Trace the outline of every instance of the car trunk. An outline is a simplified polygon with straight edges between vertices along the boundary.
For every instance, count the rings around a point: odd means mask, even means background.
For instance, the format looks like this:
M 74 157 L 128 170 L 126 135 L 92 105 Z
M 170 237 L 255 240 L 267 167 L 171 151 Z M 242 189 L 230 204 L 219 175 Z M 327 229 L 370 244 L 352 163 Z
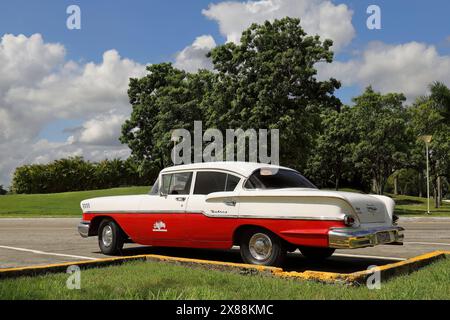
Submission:
M 357 214 L 361 224 L 374 223 L 382 223 L 388 221 L 388 216 L 386 207 L 384 203 L 380 200 L 370 195 L 360 194 L 356 193 L 342 192 L 335 192 L 346 198 L 353 207 Z

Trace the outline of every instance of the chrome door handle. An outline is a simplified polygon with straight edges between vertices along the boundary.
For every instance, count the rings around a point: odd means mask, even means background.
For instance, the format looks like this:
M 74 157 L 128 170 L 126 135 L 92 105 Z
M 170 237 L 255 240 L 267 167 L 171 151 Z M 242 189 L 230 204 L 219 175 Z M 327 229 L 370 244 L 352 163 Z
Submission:
M 224 201 L 225 204 L 229 206 L 235 206 L 236 205 L 236 201 L 235 201 L 229 200 L 231 201 Z
M 180 201 L 181 202 L 186 200 L 186 197 L 176 197 L 176 201 Z

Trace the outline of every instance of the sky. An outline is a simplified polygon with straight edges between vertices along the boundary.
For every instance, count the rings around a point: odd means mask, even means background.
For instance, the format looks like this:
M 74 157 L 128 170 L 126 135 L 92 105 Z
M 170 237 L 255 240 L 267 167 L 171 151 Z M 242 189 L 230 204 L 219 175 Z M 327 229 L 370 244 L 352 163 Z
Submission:
M 0 184 L 9 186 L 12 173 L 17 166 L 30 163 L 46 163 L 58 158 L 79 155 L 93 161 L 129 155 L 129 149 L 118 142 L 121 124 L 129 117 L 131 110 L 126 93 L 129 78 L 144 76 L 146 65 L 169 61 L 179 68 L 192 72 L 202 68 L 211 68 L 211 63 L 204 55 L 217 45 L 230 41 L 238 43 L 241 32 L 252 23 L 288 16 L 299 17 L 306 32 L 334 40 L 335 62 L 318 66 L 318 79 L 333 77 L 341 80 L 343 87 L 335 94 L 345 103 L 351 103 L 351 98 L 359 94 L 369 85 L 382 92 L 403 92 L 411 103 L 419 95 L 427 94 L 427 84 L 438 79 L 450 86 L 450 2 L 445 0 L 416 1 L 384 0 L 255 0 L 251 1 L 121 0 L 71 0 L 12 1 L 4 0 L 0 3 Z M 66 23 L 70 15 L 66 11 L 70 5 L 77 5 L 81 12 L 81 29 L 69 30 Z M 368 29 L 366 22 L 370 15 L 366 12 L 370 5 L 378 5 L 381 13 L 381 29 Z

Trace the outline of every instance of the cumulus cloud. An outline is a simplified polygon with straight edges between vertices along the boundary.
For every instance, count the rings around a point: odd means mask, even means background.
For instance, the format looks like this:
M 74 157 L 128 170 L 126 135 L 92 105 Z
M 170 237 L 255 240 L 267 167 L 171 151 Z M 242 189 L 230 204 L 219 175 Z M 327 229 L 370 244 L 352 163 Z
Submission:
M 257 23 L 261 23 L 265 21 L 283 18 L 287 16 L 300 18 L 302 26 L 308 34 L 318 34 L 323 37 L 334 40 L 334 49 L 339 50 L 349 44 L 355 35 L 355 31 L 352 22 L 352 18 L 353 12 L 344 4 L 335 5 L 329 0 L 250 0 L 245 2 L 228 1 L 212 4 L 202 12 L 206 17 L 219 23 L 220 32 L 226 37 L 228 42 L 239 42 L 242 31 L 249 27 L 253 22 Z
M 184 70 L 188 72 L 195 72 L 201 69 L 206 69 L 211 70 L 213 66 L 212 65 L 211 59 L 206 57 L 206 55 L 212 48 L 216 47 L 216 43 L 214 39 L 211 35 L 203 35 L 196 38 L 194 42 L 189 46 L 188 46 L 176 55 L 176 59 L 174 65 L 176 67 Z
M 416 42 L 394 45 L 390 45 L 378 42 L 374 42 L 369 44 L 366 49 L 357 56 L 350 60 L 345 62 L 336 61 L 331 64 L 319 64 L 319 78 L 327 78 L 331 76 L 341 80 L 344 86 L 349 86 L 356 85 L 362 87 L 371 85 L 377 90 L 384 92 L 401 92 L 405 94 L 410 101 L 418 96 L 425 94 L 427 86 L 434 81 L 440 81 L 450 86 L 450 56 L 446 55 L 440 55 L 435 46 Z
M 80 63 L 65 60 L 65 47 L 56 43 L 45 43 L 41 35 L 37 34 L 30 36 L 5 34 L 0 40 L 0 184 L 9 184 L 10 176 L 14 168 L 25 163 L 46 162 L 57 158 L 80 154 L 91 160 L 99 160 L 106 157 L 123 157 L 129 154 L 128 148 L 119 144 L 117 140 L 120 134 L 120 125 L 132 111 L 128 102 L 127 93 L 129 77 L 139 77 L 145 74 L 145 66 L 128 59 L 122 58 L 115 49 L 105 52 L 100 63 Z M 85 119 L 84 124 L 65 142 L 59 143 L 37 138 L 42 129 L 51 122 L 65 119 Z

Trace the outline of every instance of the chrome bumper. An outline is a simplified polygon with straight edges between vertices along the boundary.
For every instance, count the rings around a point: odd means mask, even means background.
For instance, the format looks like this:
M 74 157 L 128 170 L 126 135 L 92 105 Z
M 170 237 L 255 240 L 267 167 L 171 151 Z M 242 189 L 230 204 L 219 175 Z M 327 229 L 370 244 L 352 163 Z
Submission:
M 89 236 L 89 232 L 90 222 L 88 221 L 81 221 L 78 225 L 78 231 L 81 236 L 81 237 L 85 238 Z
M 402 245 L 404 236 L 402 232 L 404 230 L 402 227 L 394 226 L 389 227 L 359 228 L 331 228 L 328 234 L 329 247 L 339 249 L 348 249 L 368 247 L 384 244 L 393 244 Z

